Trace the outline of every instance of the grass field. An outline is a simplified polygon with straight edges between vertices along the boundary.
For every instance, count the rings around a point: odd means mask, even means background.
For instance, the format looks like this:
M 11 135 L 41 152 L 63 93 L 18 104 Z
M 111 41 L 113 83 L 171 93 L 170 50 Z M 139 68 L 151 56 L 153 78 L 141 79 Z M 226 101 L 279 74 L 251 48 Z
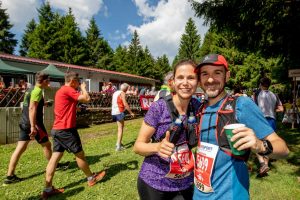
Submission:
M 57 187 L 65 187 L 65 193 L 51 198 L 60 200 L 67 199 L 76 199 L 131 200 L 138 199 L 136 184 L 137 177 L 143 158 L 133 153 L 132 148 L 140 127 L 142 119 L 126 120 L 126 124 L 123 141 L 127 149 L 121 152 L 115 152 L 115 143 L 117 130 L 115 123 L 110 123 L 92 126 L 84 129 L 79 129 L 85 152 L 92 171 L 106 170 L 107 174 L 104 180 L 92 187 L 88 187 L 84 175 L 77 167 L 76 163 L 72 154 L 65 153 L 62 162 L 71 161 L 70 168 L 64 171 L 62 170 L 56 171 L 53 184 Z M 289 158 L 287 160 L 275 161 L 271 163 L 271 170 L 268 177 L 260 178 L 256 178 L 256 167 L 253 158 L 248 163 L 254 168 L 250 174 L 251 180 L 250 187 L 251 199 L 262 200 L 296 200 L 300 199 L 300 184 L 297 179 L 300 175 L 300 135 L 299 130 L 292 130 L 283 127 L 279 127 L 279 133 L 287 142 L 291 151 Z M 17 168 L 16 174 L 27 179 L 22 182 L 7 186 L 0 186 L 0 199 L 39 199 L 42 190 L 44 186 L 44 170 L 47 163 L 43 156 L 41 147 L 35 142 L 32 142 L 28 147 L 28 149 L 22 157 Z M 2 177 L 1 182 L 2 183 L 6 173 L 8 163 L 11 155 L 15 148 L 15 144 L 0 146 L 0 173 Z

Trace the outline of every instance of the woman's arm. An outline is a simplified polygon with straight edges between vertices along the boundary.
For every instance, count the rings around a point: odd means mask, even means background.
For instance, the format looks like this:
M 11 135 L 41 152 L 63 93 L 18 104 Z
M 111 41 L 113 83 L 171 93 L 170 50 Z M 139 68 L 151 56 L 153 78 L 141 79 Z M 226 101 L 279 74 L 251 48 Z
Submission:
M 151 143 L 151 138 L 154 133 L 155 133 L 155 129 L 144 122 L 143 122 L 137 139 L 134 145 L 133 151 L 138 154 L 143 156 L 147 156 L 151 155 L 156 154 L 158 153 L 161 157 L 168 158 L 172 153 L 174 146 L 174 144 L 169 142 L 169 138 L 170 134 L 171 133 L 167 132 L 166 136 L 161 142 L 155 143 Z

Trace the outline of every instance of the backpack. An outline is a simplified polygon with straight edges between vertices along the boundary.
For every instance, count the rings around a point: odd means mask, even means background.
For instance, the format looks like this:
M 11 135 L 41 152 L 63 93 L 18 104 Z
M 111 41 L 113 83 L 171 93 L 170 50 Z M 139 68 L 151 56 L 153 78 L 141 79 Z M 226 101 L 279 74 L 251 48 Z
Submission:
M 196 146 L 197 146 L 198 141 L 197 124 L 199 123 L 199 119 L 196 115 L 197 111 L 196 110 L 193 106 L 191 102 L 191 100 L 188 107 L 187 116 L 188 117 L 189 117 L 191 112 L 192 112 L 196 119 L 196 120 L 193 124 L 187 123 L 187 119 L 189 118 L 186 119 L 186 123 L 182 125 L 185 126 L 186 130 L 186 135 L 187 143 L 190 149 Z M 171 117 L 171 121 L 174 122 L 179 116 L 179 114 L 174 104 L 171 93 L 170 95 L 164 96 L 163 96 L 159 99 L 163 99 L 166 102 L 167 108 Z M 159 142 L 166 136 L 164 134 L 161 138 L 157 139 L 154 139 L 152 136 L 152 141 Z M 170 128 L 172 126 L 171 124 Z
M 238 97 L 228 95 L 223 102 L 218 111 L 214 112 L 205 112 L 205 107 L 202 108 L 199 113 L 196 114 L 200 116 L 200 122 L 198 126 L 198 129 L 200 133 L 202 121 L 203 118 L 201 116 L 204 114 L 211 114 L 217 113 L 216 124 L 213 126 L 208 128 L 213 128 L 215 127 L 218 145 L 222 151 L 231 156 L 232 157 L 242 160 L 248 160 L 250 154 L 250 150 L 246 150 L 246 154 L 242 156 L 237 156 L 232 154 L 231 151 L 226 134 L 224 132 L 224 126 L 228 124 L 237 123 L 235 112 L 236 105 L 236 101 Z

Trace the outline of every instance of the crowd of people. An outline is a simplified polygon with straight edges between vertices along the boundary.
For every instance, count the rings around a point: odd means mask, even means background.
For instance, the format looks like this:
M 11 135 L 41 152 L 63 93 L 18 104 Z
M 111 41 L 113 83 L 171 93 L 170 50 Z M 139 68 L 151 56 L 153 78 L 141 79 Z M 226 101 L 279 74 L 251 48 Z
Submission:
M 261 169 L 266 174 L 268 170 L 268 158 L 280 159 L 288 156 L 289 150 L 284 140 L 276 134 L 275 112 L 282 112 L 282 104 L 275 94 L 269 91 L 270 80 L 265 78 L 261 82 L 260 91 L 253 100 L 241 94 L 239 90 L 232 95 L 228 94 L 224 87 L 230 79 L 230 72 L 227 61 L 221 54 L 209 54 L 204 57 L 198 65 L 193 60 L 181 60 L 175 66 L 173 71 L 166 74 L 164 84 L 158 93 L 153 87 L 147 93 L 156 97 L 145 116 L 133 148 L 133 152 L 145 157 L 137 178 L 137 190 L 141 200 L 186 199 L 250 199 L 249 188 L 249 177 L 247 161 L 251 152 L 257 155 L 261 163 Z M 10 161 L 7 176 L 4 183 L 8 185 L 23 180 L 15 175 L 15 169 L 19 159 L 31 139 L 35 138 L 44 148 L 45 157 L 49 160 L 46 170 L 45 179 L 45 186 L 42 192 L 42 199 L 65 192 L 63 188 L 55 188 L 52 183 L 56 168 L 65 151 L 74 154 L 79 168 L 84 172 L 89 186 L 93 186 L 105 176 L 105 170 L 92 173 L 86 160 L 79 134 L 76 128 L 76 106 L 78 102 L 88 102 L 90 98 L 84 82 L 80 83 L 78 74 L 73 72 L 67 72 L 65 76 L 65 84 L 56 92 L 54 106 L 55 120 L 51 132 L 53 143 L 52 147 L 42 121 L 42 107 L 48 104 L 43 100 L 42 90 L 49 85 L 49 75 L 37 73 L 36 79 L 37 83 L 33 90 L 27 94 L 20 125 L 20 139 Z M 112 93 L 112 109 L 111 114 L 118 127 L 116 151 L 120 151 L 125 148 L 122 142 L 124 123 L 125 109 L 133 117 L 135 116 L 128 104 L 125 97 L 130 91 L 137 94 L 138 89 L 123 82 L 119 91 L 109 82 L 102 92 Z M 236 124 L 243 125 L 232 130 L 233 137 L 229 138 L 223 131 L 227 124 Z M 193 96 L 198 86 L 202 87 L 205 95 L 201 101 Z M 138 94 L 147 95 L 146 88 Z M 272 103 L 264 103 L 268 99 L 272 99 Z M 80 88 L 80 92 L 76 89 Z
M 133 85 L 129 85 L 129 86 L 126 92 L 125 93 L 126 95 L 135 96 L 145 95 L 148 96 L 154 96 L 158 93 L 157 92 L 155 88 L 156 87 L 149 87 Z M 115 92 L 117 91 L 117 86 L 115 85 L 111 82 L 104 82 L 102 88 L 101 93 L 103 94 L 107 94 L 111 95 Z
M 26 91 L 26 90 L 31 88 L 31 84 L 27 82 L 23 79 L 20 79 L 18 83 L 9 82 L 9 84 L 7 87 L 3 79 L 4 78 L 0 76 L 0 90 L 3 89 L 20 89 L 22 91 Z

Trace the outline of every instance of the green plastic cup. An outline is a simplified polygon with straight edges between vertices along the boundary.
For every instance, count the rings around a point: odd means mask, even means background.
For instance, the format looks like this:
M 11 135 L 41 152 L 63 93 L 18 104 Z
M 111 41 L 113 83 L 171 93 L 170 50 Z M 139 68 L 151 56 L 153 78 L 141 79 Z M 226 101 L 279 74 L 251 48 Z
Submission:
M 240 151 L 233 147 L 233 146 L 237 140 L 235 142 L 231 142 L 231 139 L 234 134 L 233 135 L 232 130 L 237 128 L 244 127 L 245 127 L 245 124 L 235 123 L 237 124 L 231 124 L 224 126 L 225 133 L 227 137 L 231 150 L 232 154 L 239 156 L 240 155 L 244 155 L 246 152 L 244 150 Z

